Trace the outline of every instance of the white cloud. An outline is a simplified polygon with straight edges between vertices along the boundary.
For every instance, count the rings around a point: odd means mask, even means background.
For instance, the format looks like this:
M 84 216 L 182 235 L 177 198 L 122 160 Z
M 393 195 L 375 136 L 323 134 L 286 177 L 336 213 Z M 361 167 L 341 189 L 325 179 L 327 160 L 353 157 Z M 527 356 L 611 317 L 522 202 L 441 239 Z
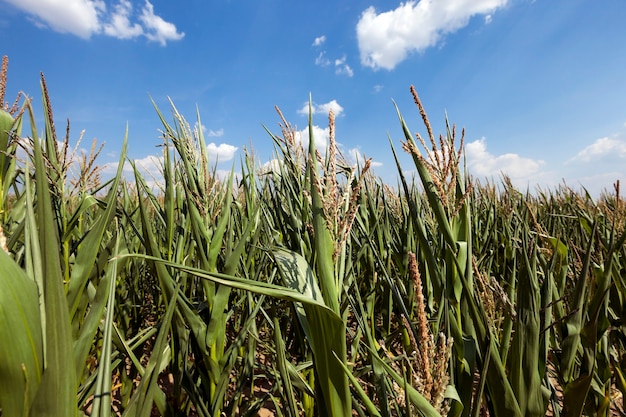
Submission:
M 207 127 L 203 125 L 201 126 L 202 130 L 202 133 L 207 136 L 210 137 L 222 137 L 224 134 L 224 130 L 223 128 L 217 129 L 219 130 L 207 129 Z M 194 132 L 198 133 L 199 123 L 196 121 L 194 125 Z
M 374 85 L 373 89 L 375 93 L 377 93 L 381 92 L 384 87 L 385 86 L 381 85 L 377 84 L 379 85 Z
M 218 130 L 209 130 L 207 135 L 210 137 L 220 137 L 224 135 L 224 129 L 222 128 Z
M 162 178 L 163 160 L 163 156 L 150 155 L 140 159 L 135 159 L 134 161 L 136 165 L 144 175 L 149 177 L 148 179 L 157 180 Z M 125 171 L 132 169 L 127 164 L 124 168 Z
M 136 166 L 138 171 L 143 178 L 148 188 L 157 193 L 164 190 L 163 166 L 163 156 L 149 155 L 145 157 L 132 160 Z M 101 171 L 104 177 L 109 178 L 113 177 L 116 174 L 118 166 L 118 161 L 103 164 Z M 128 181 L 133 184 L 135 183 L 134 174 L 134 170 L 129 162 L 125 162 L 122 176 Z
M 358 147 L 347 150 L 347 157 L 349 163 L 357 164 L 362 167 L 364 164 L 365 158 L 369 158 L 360 151 L 362 150 Z M 371 167 L 379 167 L 383 165 L 383 163 L 371 160 Z
M 622 133 L 617 133 L 609 137 L 603 137 L 596 140 L 591 144 L 587 146 L 579 152 L 573 157 L 566 161 L 564 165 L 568 167 L 569 173 L 567 180 L 568 184 L 578 184 L 586 189 L 594 197 L 599 196 L 604 189 L 612 193 L 612 184 L 619 178 L 622 182 L 626 180 L 626 141 Z
M 143 36 L 152 41 L 158 42 L 162 45 L 166 45 L 167 41 L 181 40 L 185 34 L 179 31 L 173 23 L 168 22 L 154 13 L 154 8 L 150 1 L 146 0 L 139 16 L 134 16 L 133 3 L 129 0 L 119 0 L 115 2 L 100 0 L 5 0 L 27 13 L 35 20 L 35 24 L 41 27 L 46 27 L 61 33 L 68 33 L 86 39 L 94 35 L 101 34 L 121 39 L 130 39 Z
M 325 55 L 326 51 L 322 51 L 317 57 L 315 61 L 315 63 L 316 65 L 324 67 L 330 65 L 330 61 Z
M 465 144 L 465 151 L 468 169 L 471 174 L 478 178 L 497 178 L 504 174 L 510 177 L 513 184 L 524 189 L 530 183 L 534 184 L 548 180 L 553 175 L 547 172 L 543 171 L 544 161 L 523 157 L 514 153 L 507 153 L 500 155 L 494 155 L 487 150 L 486 141 L 484 138 Z
M 215 176 L 216 178 L 224 183 L 229 179 L 232 172 L 231 170 L 229 170 L 219 169 L 215 171 Z M 236 190 L 237 186 L 237 185 L 241 180 L 240 176 L 236 173 L 233 176 L 233 189 Z
M 152 177 L 161 177 L 162 175 L 163 156 L 149 155 L 145 157 L 132 160 L 143 175 L 147 174 Z M 104 164 L 102 172 L 105 174 L 116 174 L 119 162 L 115 161 Z M 126 162 L 122 170 L 126 173 L 132 173 L 133 169 L 130 163 Z
M 335 73 L 339 75 L 346 75 L 351 78 L 354 74 L 353 69 L 346 63 L 347 59 L 344 54 L 341 58 L 334 60 Z M 325 49 L 324 51 L 320 51 L 315 60 L 315 65 L 322 67 L 326 67 L 330 66 L 333 61 L 327 57 Z M 316 38 L 313 44 L 315 46 L 321 46 L 324 42 L 326 38 L 323 35 L 322 37 Z
M 215 143 L 211 143 L 207 145 L 207 152 L 210 160 L 215 161 L 222 162 L 231 160 L 238 149 L 237 147 L 224 143 L 217 145 Z
M 323 36 L 316 37 L 312 45 L 315 46 L 320 46 L 326 41 L 326 37 L 325 35 L 321 35 Z
M 582 150 L 575 156 L 568 161 L 568 163 L 577 162 L 586 162 L 610 159 L 621 159 L 626 158 L 626 141 L 615 138 L 604 137 L 598 139 L 593 143 Z
M 160 192 L 164 191 L 163 162 L 163 155 L 149 155 L 142 158 L 138 158 L 133 160 L 139 172 L 142 176 L 148 187 L 154 192 Z M 219 157 L 219 162 L 232 159 L 234 152 L 238 148 L 225 144 L 221 144 L 217 146 L 210 144 L 207 149 L 211 162 L 215 163 L 218 153 L 226 158 Z M 118 161 L 103 164 L 102 169 L 102 174 L 107 177 L 111 177 L 116 174 L 118 166 Z M 129 162 L 125 162 L 122 175 L 131 183 L 135 184 L 134 174 L 134 170 Z M 217 169 L 215 172 L 217 178 L 222 181 L 226 181 L 229 177 L 231 170 Z M 237 174 L 234 179 L 238 179 Z
M 454 32 L 467 25 L 471 16 L 479 14 L 490 14 L 506 4 L 508 0 L 411 0 L 401 4 L 395 9 L 387 12 L 377 13 L 374 7 L 367 8 L 362 14 L 356 28 L 358 44 L 362 64 L 375 69 L 383 68 L 390 71 L 406 58 L 408 54 L 415 51 L 420 52 L 439 43 L 446 34 Z
M 132 12 L 132 5 L 129 0 L 121 0 L 118 4 L 114 6 L 114 11 L 111 15 L 109 23 L 104 24 L 103 28 L 104 34 L 121 39 L 127 39 L 139 36 L 143 33 L 143 28 L 137 23 L 130 23 L 130 16 Z
M 338 104 L 336 100 L 330 100 L 332 101 L 322 104 L 318 105 L 313 102 L 312 108 L 313 114 L 321 114 L 328 115 L 331 109 L 334 111 L 335 116 L 339 116 L 345 110 L 342 106 Z M 308 116 L 309 112 L 309 103 L 305 102 L 302 108 L 297 113 Z
M 340 59 L 335 59 L 336 74 L 343 74 L 349 76 L 347 77 L 352 77 L 354 73 L 352 69 L 349 65 L 345 63 L 346 61 L 346 57 L 345 55 Z
M 260 168 L 259 173 L 262 175 L 267 174 L 273 174 L 279 177 L 283 168 L 283 159 L 274 158 L 264 163 Z
M 89 38 L 93 33 L 97 33 L 100 29 L 100 21 L 99 14 L 105 7 L 103 1 L 79 0 L 66 0 L 62 1 L 50 0 L 6 0 L 7 2 L 28 13 L 36 19 L 36 23 L 40 25 L 49 27 L 57 32 L 66 33 L 70 33 L 85 39 Z
M 154 14 L 154 6 L 147 0 L 146 0 L 140 19 L 144 24 L 147 31 L 145 35 L 149 40 L 158 41 L 161 45 L 165 46 L 168 40 L 179 40 L 184 37 L 184 33 L 179 33 L 175 25 Z
M 313 136 L 316 149 L 320 152 L 320 154 L 324 155 L 328 146 L 329 142 L 330 132 L 328 127 L 324 128 L 314 125 L 313 128 Z M 309 142 L 310 135 L 308 126 L 300 131 L 296 132 L 296 138 L 302 145 L 305 150 L 308 150 Z

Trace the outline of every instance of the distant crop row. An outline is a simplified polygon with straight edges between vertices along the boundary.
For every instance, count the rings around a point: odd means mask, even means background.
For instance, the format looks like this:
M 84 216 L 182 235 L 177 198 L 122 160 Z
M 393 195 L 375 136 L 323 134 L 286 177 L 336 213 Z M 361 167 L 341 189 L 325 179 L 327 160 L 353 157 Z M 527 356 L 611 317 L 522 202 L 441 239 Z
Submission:
M 0 74 L 0 353 L 0 406 L 3 416 L 257 416 L 537 416 L 624 415 L 626 352 L 626 204 L 618 188 L 596 200 L 566 188 L 523 195 L 504 178 L 501 186 L 476 181 L 463 168 L 463 135 L 446 122 L 444 134 L 436 138 L 415 89 L 411 89 L 427 135 L 412 134 L 398 109 L 403 138 L 398 144 L 412 159 L 415 179 L 406 178 L 397 156 L 398 141 L 389 137 L 389 148 L 397 163 L 399 184 L 385 185 L 370 172 L 370 161 L 352 167 L 343 158 L 334 140 L 334 115 L 329 115 L 330 141 L 325 156 L 317 152 L 309 115 L 309 149 L 304 149 L 295 131 L 279 112 L 281 133 L 268 132 L 278 162 L 272 170 L 262 170 L 248 152 L 239 171 L 220 181 L 209 161 L 201 128 L 195 131 L 173 105 L 169 117 L 154 106 L 163 124 L 162 182 L 156 191 L 127 157 L 125 137 L 116 175 L 104 183 L 100 178 L 95 143 L 89 154 L 77 154 L 69 149 L 70 131 L 60 138 L 54 126 L 50 98 L 42 75 L 43 131 L 36 124 L 30 100 L 19 97 L 13 106 L 5 104 L 6 58 Z M 133 167 L 131 179 L 122 175 L 125 162 Z

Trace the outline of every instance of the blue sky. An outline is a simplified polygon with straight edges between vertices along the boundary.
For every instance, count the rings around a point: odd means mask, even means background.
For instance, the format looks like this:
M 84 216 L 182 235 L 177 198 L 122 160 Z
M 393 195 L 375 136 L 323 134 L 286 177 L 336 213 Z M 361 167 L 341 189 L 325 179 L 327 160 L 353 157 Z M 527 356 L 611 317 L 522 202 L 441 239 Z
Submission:
M 445 111 L 450 121 L 466 129 L 466 153 L 470 172 L 498 180 L 504 171 L 521 190 L 554 187 L 565 181 L 575 189 L 585 186 L 595 195 L 626 175 L 626 3 L 622 0 L 512 0 L 330 1 L 309 2 L 274 0 L 255 1 L 153 0 L 0 0 L 0 55 L 9 55 L 8 102 L 21 90 L 30 96 L 40 109 L 39 71 L 45 72 L 59 131 L 69 117 L 74 141 L 84 129 L 84 148 L 88 148 L 93 138 L 105 143 L 101 164 L 115 161 L 128 123 L 130 158 L 146 161 L 159 154 L 161 125 L 150 101 L 151 96 L 169 116 L 168 96 L 193 125 L 198 106 L 211 153 L 219 158 L 219 170 L 228 170 L 242 157 L 242 148 L 253 146 L 261 165 L 272 158 L 272 142 L 262 126 L 279 133 L 276 104 L 292 124 L 302 130 L 308 122 L 302 110 L 311 93 L 316 111 L 314 118 L 319 141 L 325 140 L 328 108 L 337 113 L 336 138 L 348 159 L 362 153 L 375 160 L 375 173 L 394 186 L 397 176 L 387 138 L 389 134 L 399 148 L 402 135 L 391 99 L 397 102 L 411 130 L 426 134 L 408 89 L 414 84 L 427 110 L 436 133 L 443 132 Z M 411 161 L 406 157 L 403 168 L 411 170 Z

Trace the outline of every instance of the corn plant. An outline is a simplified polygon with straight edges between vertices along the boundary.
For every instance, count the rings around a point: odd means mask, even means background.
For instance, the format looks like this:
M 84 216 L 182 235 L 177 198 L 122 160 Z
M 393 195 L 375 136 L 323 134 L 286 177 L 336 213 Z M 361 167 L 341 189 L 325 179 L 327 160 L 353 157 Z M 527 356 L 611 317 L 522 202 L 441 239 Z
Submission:
M 625 298 L 626 218 L 619 184 L 598 199 L 566 187 L 520 193 L 505 175 L 500 185 L 472 178 L 463 166 L 463 136 L 446 120 L 445 133 L 436 138 L 416 90 L 410 89 L 427 133 L 413 135 L 396 105 L 403 137 L 402 149 L 412 157 L 416 178 L 407 177 L 391 140 L 399 182 L 394 188 L 374 176 L 369 160 L 355 166 L 345 161 L 335 140 L 335 116 L 329 115 L 330 141 L 325 155 L 319 154 L 310 110 L 308 148 L 279 111 L 281 134 L 268 133 L 276 148 L 273 168 L 257 164 L 253 152 L 245 151 L 240 170 L 220 179 L 208 156 L 199 113 L 193 129 L 171 102 L 172 122 L 154 105 L 162 126 L 161 180 L 150 179 L 137 163 L 126 160 L 127 130 L 115 177 L 103 182 L 97 159 L 102 148 L 94 141 L 89 152 L 70 147 L 69 123 L 62 138 L 57 137 L 48 87 L 42 74 L 43 130 L 39 133 L 30 99 L 19 96 L 13 105 L 4 102 L 7 68 L 5 57 L 0 77 L 0 339 L 13 342 L 0 344 L 0 405 L 3 415 L 48 415 L 147 416 L 151 415 L 254 416 L 264 408 L 285 416 L 458 416 L 623 415 L 626 357 Z M 123 176 L 125 163 L 132 168 L 130 177 Z

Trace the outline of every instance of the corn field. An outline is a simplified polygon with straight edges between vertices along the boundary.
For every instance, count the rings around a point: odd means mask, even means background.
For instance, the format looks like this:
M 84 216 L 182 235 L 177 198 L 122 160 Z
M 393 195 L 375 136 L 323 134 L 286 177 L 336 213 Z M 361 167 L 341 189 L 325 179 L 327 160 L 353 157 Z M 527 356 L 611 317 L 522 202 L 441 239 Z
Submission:
M 504 177 L 501 184 L 480 181 L 467 174 L 463 161 L 463 134 L 446 122 L 443 134 L 436 136 L 414 88 L 415 118 L 427 133 L 415 134 L 396 107 L 403 138 L 387 138 L 398 168 L 398 184 L 386 185 L 372 174 L 369 160 L 354 166 L 345 161 L 334 139 L 334 115 L 329 115 L 330 143 L 323 156 L 316 148 L 311 115 L 307 149 L 278 109 L 279 133 L 267 128 L 277 164 L 267 170 L 247 151 L 238 170 L 222 180 L 208 161 L 202 129 L 193 129 L 172 103 L 167 115 L 154 105 L 162 124 L 162 181 L 156 189 L 125 153 L 131 138 L 125 137 L 116 175 L 104 180 L 97 161 L 101 149 L 94 143 L 89 154 L 71 150 L 69 125 L 60 136 L 53 121 L 52 103 L 42 74 L 43 126 L 37 126 L 31 99 L 20 95 L 12 105 L 5 101 L 8 60 L 4 58 L 0 82 L 0 416 L 9 416 L 337 416 L 623 416 L 626 387 L 626 205 L 617 182 L 613 190 L 596 199 L 563 186 L 555 190 L 521 193 Z M 400 166 L 400 152 L 410 155 L 413 166 Z M 123 173 L 124 163 L 132 165 L 133 175 Z

